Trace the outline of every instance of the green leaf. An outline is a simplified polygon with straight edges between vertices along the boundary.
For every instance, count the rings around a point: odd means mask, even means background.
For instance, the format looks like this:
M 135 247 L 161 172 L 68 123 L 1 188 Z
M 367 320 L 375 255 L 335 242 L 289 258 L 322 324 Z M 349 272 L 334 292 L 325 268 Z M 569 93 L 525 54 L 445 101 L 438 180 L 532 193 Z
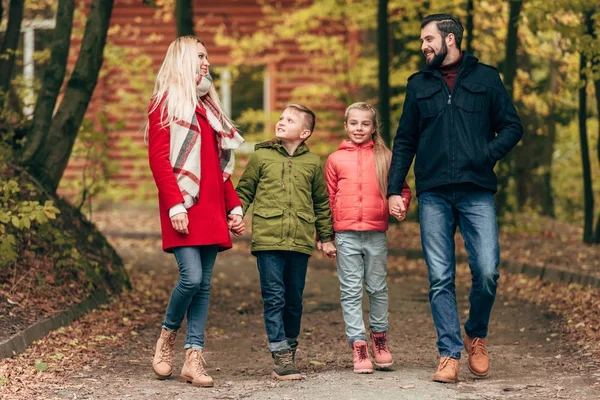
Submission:
M 31 222 L 29 218 L 30 217 L 24 216 L 21 221 L 22 224 L 25 228 L 30 229 L 31 227 Z
M 12 216 L 11 221 L 13 225 L 14 226 L 19 229 L 21 228 L 21 226 L 19 218 L 16 216 Z
M 42 360 L 36 360 L 35 365 L 35 369 L 38 371 L 43 372 L 48 370 L 48 366 L 47 363 Z

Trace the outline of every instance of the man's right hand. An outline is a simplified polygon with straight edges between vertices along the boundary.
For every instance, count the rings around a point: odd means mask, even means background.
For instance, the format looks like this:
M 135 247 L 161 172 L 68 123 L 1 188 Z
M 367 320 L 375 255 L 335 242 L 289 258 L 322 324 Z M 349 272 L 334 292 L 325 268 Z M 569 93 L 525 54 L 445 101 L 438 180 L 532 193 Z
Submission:
M 388 198 L 389 213 L 399 221 L 405 220 L 406 216 L 406 208 L 404 202 L 404 200 L 401 195 L 393 195 Z

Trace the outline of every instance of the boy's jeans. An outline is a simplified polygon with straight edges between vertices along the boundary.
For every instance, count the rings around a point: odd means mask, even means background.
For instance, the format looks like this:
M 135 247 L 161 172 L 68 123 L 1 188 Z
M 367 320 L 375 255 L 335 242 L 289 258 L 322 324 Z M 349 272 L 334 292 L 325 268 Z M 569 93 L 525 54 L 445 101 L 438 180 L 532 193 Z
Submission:
M 264 304 L 264 318 L 269 344 L 269 348 L 271 352 L 289 349 L 291 344 L 296 342 L 300 331 L 302 312 L 302 299 L 309 255 L 292 251 L 256 251 L 260 279 L 262 296 Z
M 430 287 L 429 296 L 434 321 L 438 336 L 437 346 L 441 356 L 449 356 L 458 359 L 463 348 L 455 292 L 455 246 L 454 237 L 457 225 L 463 237 L 468 255 L 468 261 L 472 276 L 472 285 L 469 299 L 471 307 L 468 320 L 465 325 L 465 333 L 470 337 L 486 338 L 488 331 L 488 324 L 495 297 L 499 273 L 497 268 L 500 260 L 495 204 L 493 192 L 470 185 L 448 185 L 424 192 L 419 195 L 419 211 L 422 245 L 426 262 L 428 267 Z
M 210 289 L 210 281 L 218 250 L 217 244 L 208 246 L 178 247 L 173 249 L 180 273 L 180 277 L 172 292 L 162 327 L 172 330 L 178 330 L 186 313 L 188 326 L 185 344 L 185 348 L 202 349 L 204 345 L 204 335 L 208 312 Z
M 388 291 L 386 283 L 387 267 L 387 240 L 385 232 L 371 231 L 343 231 L 335 233 L 335 240 L 337 251 L 338 278 L 340 282 L 342 313 L 346 327 L 346 334 L 351 345 L 358 340 L 366 340 L 366 336 L 362 310 L 363 282 L 363 277 L 366 291 L 369 297 L 370 311 L 369 316 L 371 332 L 386 332 L 388 328 Z

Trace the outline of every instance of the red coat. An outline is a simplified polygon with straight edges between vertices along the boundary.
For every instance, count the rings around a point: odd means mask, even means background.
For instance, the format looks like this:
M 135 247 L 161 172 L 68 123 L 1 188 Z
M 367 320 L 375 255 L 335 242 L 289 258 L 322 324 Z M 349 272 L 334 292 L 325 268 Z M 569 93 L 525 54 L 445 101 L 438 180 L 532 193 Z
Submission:
M 209 245 L 218 244 L 221 251 L 231 248 L 232 244 L 227 222 L 227 213 L 237 206 L 242 206 L 230 180 L 224 182 L 219 159 L 217 144 L 217 136 L 214 130 L 210 125 L 203 109 L 197 108 L 196 114 L 201 131 L 201 172 L 200 189 L 198 202 L 187 210 L 189 222 L 189 235 L 178 233 L 172 226 L 169 213 L 171 207 L 184 201 L 174 175 L 169 157 L 170 153 L 170 130 L 168 126 L 161 128 L 160 115 L 160 106 L 149 115 L 149 164 L 158 189 L 159 207 L 161 226 L 163 250 L 171 252 L 173 247 L 186 246 Z
M 373 146 L 373 141 L 366 142 L 359 146 L 348 140 L 344 140 L 337 151 L 329 156 L 326 165 L 325 172 L 333 219 L 334 231 L 338 232 L 347 230 L 358 231 L 387 231 L 389 213 L 387 201 L 381 194 L 377 180 Z M 401 195 L 408 210 L 412 192 L 405 181 Z

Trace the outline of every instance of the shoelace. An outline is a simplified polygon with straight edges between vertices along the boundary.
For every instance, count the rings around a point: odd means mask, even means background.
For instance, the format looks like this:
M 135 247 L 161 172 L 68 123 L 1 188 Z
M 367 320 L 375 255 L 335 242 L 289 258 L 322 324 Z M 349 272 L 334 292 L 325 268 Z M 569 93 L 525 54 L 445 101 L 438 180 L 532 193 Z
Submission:
M 484 340 L 481 338 L 476 338 L 472 340 L 472 345 L 471 354 L 474 355 L 480 352 L 485 355 L 487 355 L 487 351 L 486 349 Z
M 199 350 L 193 350 L 192 354 L 193 360 L 193 362 L 195 365 L 196 372 L 200 375 L 207 375 L 205 367 L 206 363 L 206 362 L 201 353 Z
M 379 336 L 381 337 L 373 337 L 375 346 L 378 353 L 385 352 L 383 351 L 388 351 L 387 346 L 386 338 L 383 336 Z
M 169 363 L 167 364 L 171 364 L 173 352 L 172 351 L 174 343 L 175 343 L 176 337 L 174 334 L 169 334 L 165 339 L 161 347 L 160 352 L 160 360 Z
M 443 369 L 450 364 L 451 364 L 450 367 L 455 371 L 458 364 L 458 363 L 452 361 L 455 360 L 450 357 L 443 357 L 438 368 L 438 371 Z
M 278 357 L 284 367 L 293 363 L 292 357 L 292 353 L 291 351 L 288 353 L 283 354 L 279 353 Z
M 366 345 L 363 345 L 358 347 L 358 353 L 359 361 L 362 361 L 369 358 L 367 347 Z

